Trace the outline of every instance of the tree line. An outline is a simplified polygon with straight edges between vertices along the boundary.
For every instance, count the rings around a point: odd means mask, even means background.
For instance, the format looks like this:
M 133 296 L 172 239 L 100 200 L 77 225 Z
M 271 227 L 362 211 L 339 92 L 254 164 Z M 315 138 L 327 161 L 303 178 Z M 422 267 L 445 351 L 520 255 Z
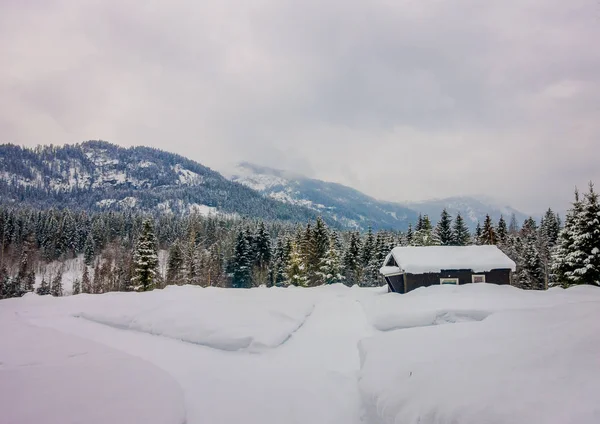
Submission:
M 576 192 L 573 206 L 566 215 L 564 228 L 559 216 L 549 208 L 538 224 L 532 217 L 520 225 L 513 214 L 507 223 L 502 216 L 496 223 L 488 215 L 471 235 L 462 215 L 452 217 L 444 210 L 435 226 L 427 215 L 422 215 L 405 231 L 342 231 L 329 227 L 320 217 L 303 225 L 217 216 L 150 215 L 132 212 L 111 212 L 91 213 L 62 210 L 38 210 L 22 207 L 0 207 L 0 298 L 17 297 L 34 290 L 37 270 L 43 274 L 35 290 L 39 294 L 63 295 L 61 267 L 52 274 L 43 273 L 44 265 L 53 261 L 62 263 L 79 255 L 84 263 L 71 293 L 101 293 L 111 291 L 144 291 L 175 284 L 244 288 L 259 286 L 314 286 L 337 283 L 374 287 L 383 283 L 378 271 L 391 249 L 396 246 L 461 246 L 473 244 L 494 244 L 518 264 L 514 284 L 522 288 L 541 290 L 553 285 L 600 284 L 600 209 L 597 196 L 591 183 L 588 191 L 582 197 Z

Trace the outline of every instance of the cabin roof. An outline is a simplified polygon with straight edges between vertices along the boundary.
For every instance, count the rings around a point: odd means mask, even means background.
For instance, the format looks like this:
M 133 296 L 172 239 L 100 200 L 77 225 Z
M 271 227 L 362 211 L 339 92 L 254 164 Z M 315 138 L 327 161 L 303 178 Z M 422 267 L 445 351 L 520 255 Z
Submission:
M 485 245 L 481 246 L 435 246 L 413 247 L 395 247 L 388 256 L 380 273 L 386 275 L 390 274 L 394 271 L 413 274 L 434 273 L 439 273 L 445 270 L 471 270 L 475 272 L 488 272 L 494 269 L 505 269 L 516 270 L 516 264 L 498 248 L 493 245 Z M 391 255 L 396 263 L 388 267 Z

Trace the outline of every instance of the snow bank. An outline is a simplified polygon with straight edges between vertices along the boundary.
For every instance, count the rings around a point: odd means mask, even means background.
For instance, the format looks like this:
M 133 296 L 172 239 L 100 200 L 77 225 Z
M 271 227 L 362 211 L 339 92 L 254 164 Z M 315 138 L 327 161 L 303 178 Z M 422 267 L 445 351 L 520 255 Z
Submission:
M 74 312 L 74 316 L 118 328 L 158 335 L 228 351 L 244 349 L 252 351 L 257 351 L 278 346 L 287 340 L 303 323 L 314 308 L 314 298 L 310 291 L 289 289 L 266 289 L 238 290 L 189 286 L 174 286 L 147 293 L 110 293 L 100 296 L 91 296 L 84 309 Z
M 15 320 L 9 320 L 5 314 L 0 321 L 0 419 L 1 423 L 35 424 L 39 423 L 52 424 L 84 423 L 89 424 L 127 424 L 134 423 L 157 424 L 183 424 L 186 420 L 183 393 L 180 387 L 172 377 L 154 365 L 135 357 L 93 342 L 50 329 L 34 327 Z
M 438 273 L 444 270 L 451 270 L 468 269 L 477 272 L 486 272 L 496 269 L 507 269 L 516 270 L 516 264 L 495 246 L 491 245 L 487 246 L 435 246 L 413 247 L 397 247 L 392 250 L 394 258 L 399 266 L 404 272 L 412 274 L 431 273 Z
M 382 331 L 467 321 L 481 321 L 493 313 L 506 310 L 546 307 L 550 307 L 561 304 L 595 300 L 600 301 L 600 290 L 590 286 L 574 287 L 568 290 L 554 288 L 547 291 L 525 291 L 511 286 L 479 283 L 459 286 L 443 285 L 419 288 L 406 294 L 391 293 L 383 295 L 363 298 L 362 303 L 369 322 L 377 329 Z
M 600 288 L 587 287 L 532 293 L 509 288 L 475 285 L 454 288 L 452 292 L 443 287 L 426 289 L 414 296 L 380 296 L 392 298 L 407 298 L 406 302 L 394 302 L 397 308 L 410 308 L 405 312 L 407 319 L 396 321 L 411 325 L 409 316 L 435 310 L 443 305 L 465 307 L 484 306 L 489 316 L 482 321 L 389 332 L 360 342 L 361 368 L 359 384 L 369 423 L 458 423 L 465 424 L 600 423 L 600 405 L 596 399 L 600 388 Z

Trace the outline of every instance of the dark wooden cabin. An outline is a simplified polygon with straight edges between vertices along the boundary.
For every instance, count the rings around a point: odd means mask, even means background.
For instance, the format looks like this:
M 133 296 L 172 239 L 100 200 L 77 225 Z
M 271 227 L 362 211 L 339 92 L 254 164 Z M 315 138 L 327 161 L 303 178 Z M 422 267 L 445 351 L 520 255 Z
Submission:
M 516 267 L 515 263 L 496 247 L 497 246 L 436 246 L 414 247 L 396 247 L 388 255 L 380 271 L 387 283 L 390 291 L 401 293 L 406 293 L 419 287 L 444 284 L 459 285 L 473 283 L 511 284 L 512 274 Z

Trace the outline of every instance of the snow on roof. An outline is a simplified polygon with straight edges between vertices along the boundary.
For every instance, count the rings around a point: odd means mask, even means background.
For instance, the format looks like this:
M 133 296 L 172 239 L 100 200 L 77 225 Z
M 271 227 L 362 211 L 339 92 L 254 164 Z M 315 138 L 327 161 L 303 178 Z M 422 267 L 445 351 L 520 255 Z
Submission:
M 452 270 L 467 269 L 476 272 L 486 272 L 496 269 L 507 269 L 516 270 L 516 264 L 498 248 L 492 244 L 482 246 L 436 246 L 414 247 L 397 247 L 392 250 L 392 254 L 401 270 L 409 274 L 438 273 L 444 270 Z

